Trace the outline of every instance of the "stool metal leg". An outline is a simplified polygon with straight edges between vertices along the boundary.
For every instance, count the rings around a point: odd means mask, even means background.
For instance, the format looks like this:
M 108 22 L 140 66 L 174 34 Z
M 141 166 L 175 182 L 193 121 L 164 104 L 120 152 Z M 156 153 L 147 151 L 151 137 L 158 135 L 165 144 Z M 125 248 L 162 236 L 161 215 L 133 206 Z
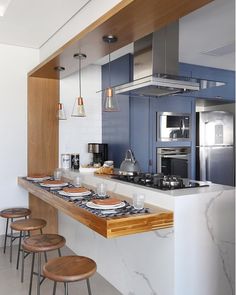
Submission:
M 58 249 L 58 253 L 59 257 L 63 256 L 61 255 L 61 251 L 59 247 Z
M 29 291 L 29 295 L 31 295 L 32 287 L 32 281 L 33 277 L 34 265 L 35 258 L 35 254 L 33 251 L 32 256 L 32 260 L 31 271 L 30 280 Z
M 47 262 L 48 261 L 47 256 L 47 252 L 45 250 L 44 255 L 45 262 Z M 40 230 L 40 234 L 43 234 L 43 232 L 41 228 Z
M 22 235 L 22 231 L 20 231 L 19 242 L 18 249 L 17 260 L 16 269 L 18 270 L 19 265 L 19 261 L 21 248 L 21 243 Z
M 64 285 L 65 289 L 64 287 L 65 291 L 64 294 L 67 295 L 68 295 L 68 283 L 64 283 Z
M 38 252 L 38 267 L 37 282 L 37 295 L 40 295 L 40 290 L 41 274 L 41 252 Z
M 24 248 L 21 249 L 22 253 L 22 262 L 21 277 L 21 281 L 23 284 L 24 278 L 24 267 L 25 253 Z M 25 239 L 25 235 L 26 235 L 24 230 L 23 235 L 23 239 Z
M 56 295 L 56 289 L 57 283 L 58 282 L 54 281 L 53 291 L 53 295 Z
M 91 290 L 89 279 L 86 279 L 87 284 L 88 292 L 89 295 L 92 295 Z
M 12 261 L 12 250 L 13 236 L 13 231 L 11 227 L 11 231 L 10 244 L 10 264 Z M 13 222 L 13 218 L 11 218 L 11 222 Z
M 6 244 L 8 233 L 9 218 L 7 218 L 6 225 L 5 235 L 4 242 L 4 247 L 3 252 L 5 255 L 6 249 Z

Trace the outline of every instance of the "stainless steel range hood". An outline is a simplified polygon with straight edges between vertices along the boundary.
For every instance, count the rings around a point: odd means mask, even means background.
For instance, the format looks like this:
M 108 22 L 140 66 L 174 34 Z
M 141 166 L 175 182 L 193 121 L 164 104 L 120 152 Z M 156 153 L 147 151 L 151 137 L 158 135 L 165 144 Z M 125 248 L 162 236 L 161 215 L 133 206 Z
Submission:
M 133 81 L 129 83 L 121 85 L 115 87 L 115 94 L 121 94 L 137 96 L 165 96 L 196 91 L 207 88 L 217 86 L 222 86 L 226 83 L 220 82 L 197 79 L 189 77 L 182 77 L 178 76 L 179 52 L 179 25 L 178 21 L 167 26 L 160 30 L 142 38 L 134 43 L 134 54 Z

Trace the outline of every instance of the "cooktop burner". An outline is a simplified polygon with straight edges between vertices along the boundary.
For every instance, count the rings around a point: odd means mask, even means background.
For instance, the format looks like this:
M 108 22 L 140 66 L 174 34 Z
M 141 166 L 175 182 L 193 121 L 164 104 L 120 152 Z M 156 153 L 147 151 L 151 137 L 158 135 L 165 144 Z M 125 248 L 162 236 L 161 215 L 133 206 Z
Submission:
M 128 175 L 116 175 L 111 178 L 115 179 L 144 186 L 164 190 L 182 189 L 187 188 L 202 187 L 206 187 L 210 185 L 206 184 L 202 184 L 191 181 L 187 179 L 182 179 L 180 176 L 174 175 L 152 174 L 150 173 L 141 173 L 132 176 Z

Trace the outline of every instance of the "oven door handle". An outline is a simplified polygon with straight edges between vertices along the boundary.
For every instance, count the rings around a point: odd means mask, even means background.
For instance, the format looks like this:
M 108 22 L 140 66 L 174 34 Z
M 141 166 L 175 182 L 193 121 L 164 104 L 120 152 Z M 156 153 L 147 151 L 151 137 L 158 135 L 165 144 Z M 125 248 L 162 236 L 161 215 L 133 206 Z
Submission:
M 168 158 L 173 159 L 173 158 L 178 159 L 184 159 L 188 160 L 188 154 L 176 155 L 163 155 L 162 153 L 162 157 L 166 159 Z

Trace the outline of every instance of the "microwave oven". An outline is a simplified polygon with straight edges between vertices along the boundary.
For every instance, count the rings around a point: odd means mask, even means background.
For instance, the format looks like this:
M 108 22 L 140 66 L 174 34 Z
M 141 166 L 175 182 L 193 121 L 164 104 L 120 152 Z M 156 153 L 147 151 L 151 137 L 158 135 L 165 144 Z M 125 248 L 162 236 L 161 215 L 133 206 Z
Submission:
M 160 141 L 183 141 L 190 140 L 191 134 L 191 114 L 187 113 L 183 113 L 163 112 L 158 112 L 157 115 L 156 125 L 157 135 L 157 139 Z

